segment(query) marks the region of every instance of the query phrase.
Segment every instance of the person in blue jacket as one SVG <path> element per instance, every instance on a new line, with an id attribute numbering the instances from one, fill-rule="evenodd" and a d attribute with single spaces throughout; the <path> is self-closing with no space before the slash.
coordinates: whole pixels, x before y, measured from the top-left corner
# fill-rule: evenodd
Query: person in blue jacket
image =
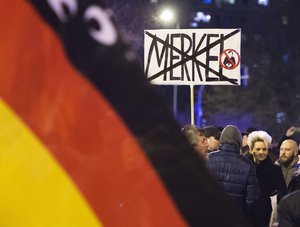
<path id="1" fill-rule="evenodd" d="M 239 211 L 243 212 L 248 219 L 253 223 L 255 223 L 253 214 L 256 202 L 258 201 L 260 192 L 258 182 L 256 176 L 256 172 L 254 164 L 246 158 L 240 154 L 240 151 L 242 143 L 242 136 L 240 131 L 235 125 L 227 125 L 223 130 L 220 137 L 220 147 L 219 151 L 209 153 L 207 164 L 208 167 L 211 171 L 217 182 L 233 201 Z"/>

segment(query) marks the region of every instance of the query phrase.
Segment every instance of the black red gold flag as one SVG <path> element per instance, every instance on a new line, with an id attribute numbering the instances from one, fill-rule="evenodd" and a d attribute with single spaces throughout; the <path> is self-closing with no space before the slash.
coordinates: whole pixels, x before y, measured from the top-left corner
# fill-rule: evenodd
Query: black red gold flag
<path id="1" fill-rule="evenodd" d="M 160 226 L 164 227 L 189 226 L 245 226 L 243 219 L 236 215 L 231 205 L 218 188 L 207 172 L 204 162 L 198 158 L 181 134 L 178 126 L 161 99 L 149 85 L 135 56 L 113 22 L 111 12 L 107 9 L 102 1 L 86 0 L 49 0 L 15 1 L 1 0 L 0 5 L 0 148 L 0 226 L 63 226 L 116 226 L 136 227 Z"/>

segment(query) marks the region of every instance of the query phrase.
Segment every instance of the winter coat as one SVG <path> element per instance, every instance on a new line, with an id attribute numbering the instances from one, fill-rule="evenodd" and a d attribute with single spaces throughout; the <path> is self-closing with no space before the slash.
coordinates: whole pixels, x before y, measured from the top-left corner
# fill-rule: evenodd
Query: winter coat
<path id="1" fill-rule="evenodd" d="M 298 176 L 293 176 L 293 177 L 288 187 L 288 193 L 295 192 L 293 191 L 300 190 L 300 175 L 296 175 Z"/>
<path id="2" fill-rule="evenodd" d="M 297 162 L 294 166 L 294 173 L 290 182 L 288 186 L 288 193 L 290 193 L 297 190 L 300 190 L 300 164 L 298 163 Z"/>
<path id="3" fill-rule="evenodd" d="M 272 209 L 270 196 L 277 194 L 277 202 L 279 202 L 282 197 L 286 195 L 287 191 L 286 185 L 283 176 L 282 172 L 280 167 L 272 163 L 271 159 L 268 155 L 265 160 L 260 162 L 259 164 L 255 163 L 256 169 L 256 174 L 258 181 L 261 193 L 257 211 L 258 219 L 260 224 L 257 226 L 268 226 Z M 252 156 L 250 160 L 254 163 Z"/>
<path id="4" fill-rule="evenodd" d="M 293 178 L 295 171 L 295 167 L 296 161 L 292 161 L 294 162 L 288 166 L 282 165 L 281 164 L 282 173 L 284 177 L 287 188 L 288 187 Z M 277 163 L 276 161 L 276 165 L 278 163 L 280 165 L 278 161 Z"/>
<path id="5" fill-rule="evenodd" d="M 280 202 L 278 206 L 278 209 L 279 227 L 293 227 L 300 226 L 300 190 L 298 190 L 294 192 L 289 194 L 283 198 Z"/>
<path id="6" fill-rule="evenodd" d="M 210 153 L 208 159 L 207 164 L 212 173 L 215 177 L 216 180 L 223 190 L 226 192 L 236 205 L 238 209 L 243 211 L 248 217 L 247 213 L 251 212 L 252 207 L 259 197 L 259 188 L 257 179 L 255 175 L 255 166 L 246 158 L 240 155 L 240 150 L 238 146 L 229 144 L 222 144 L 219 151 L 214 152 Z"/>

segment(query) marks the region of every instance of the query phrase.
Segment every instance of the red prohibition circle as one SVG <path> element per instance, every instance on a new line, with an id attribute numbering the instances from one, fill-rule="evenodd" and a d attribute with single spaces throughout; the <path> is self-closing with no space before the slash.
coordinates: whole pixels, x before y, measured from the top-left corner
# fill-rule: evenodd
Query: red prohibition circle
<path id="1" fill-rule="evenodd" d="M 236 50 L 232 49 L 227 49 L 223 51 L 222 52 L 220 56 L 219 62 L 221 66 L 222 67 L 228 70 L 232 70 L 236 68 L 239 65 L 240 61 L 240 56 Z M 234 52 L 237 56 L 238 59 L 236 63 L 234 64 L 231 59 L 227 53 L 228 52 L 230 51 Z M 226 55 L 225 58 L 227 58 L 233 66 L 231 67 L 227 67 L 227 66 L 223 64 L 222 60 L 222 56 L 225 54 Z"/>

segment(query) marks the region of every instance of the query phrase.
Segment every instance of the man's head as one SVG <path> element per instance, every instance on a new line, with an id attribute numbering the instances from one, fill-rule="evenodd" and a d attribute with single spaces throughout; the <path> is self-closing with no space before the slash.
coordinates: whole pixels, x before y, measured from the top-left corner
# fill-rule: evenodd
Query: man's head
<path id="1" fill-rule="evenodd" d="M 294 140 L 288 139 L 289 140 L 284 140 L 280 147 L 280 152 L 279 163 L 283 165 L 287 166 L 291 165 L 296 158 L 298 154 L 298 149 L 297 144 Z"/>
<path id="2" fill-rule="evenodd" d="M 249 152 L 253 155 L 253 158 L 256 163 L 258 163 L 266 159 L 266 158 L 268 154 L 268 149 L 272 141 L 272 138 L 267 132 L 263 131 L 254 131 L 248 135 L 248 139 L 247 140 L 249 148 Z"/>
<path id="3" fill-rule="evenodd" d="M 220 141 L 219 142 L 221 133 L 216 126 L 208 126 L 203 128 L 205 132 L 205 137 L 207 138 L 208 144 L 208 152 L 213 151 L 215 151 L 219 149 Z"/>
<path id="4" fill-rule="evenodd" d="M 227 125 L 223 130 L 220 137 L 220 143 L 223 144 L 230 144 L 237 145 L 240 149 L 242 142 L 242 138 L 240 130 L 235 126 L 233 125 Z"/>
<path id="5" fill-rule="evenodd" d="M 202 157 L 205 157 L 207 153 L 208 144 L 204 134 L 206 132 L 202 129 L 199 129 L 199 128 L 193 125 L 185 125 L 182 129 L 183 134 L 184 134 L 190 143 L 195 149 Z"/>

